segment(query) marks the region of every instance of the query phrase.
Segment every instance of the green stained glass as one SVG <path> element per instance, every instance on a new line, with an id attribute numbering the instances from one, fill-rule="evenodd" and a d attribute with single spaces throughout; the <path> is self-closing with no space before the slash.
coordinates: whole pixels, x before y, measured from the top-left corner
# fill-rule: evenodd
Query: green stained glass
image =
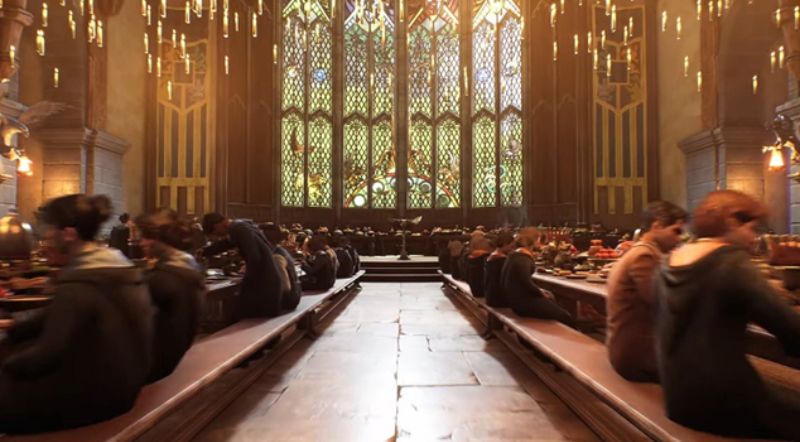
<path id="1" fill-rule="evenodd" d="M 329 5 L 327 1 L 303 3 L 298 0 L 287 0 L 283 2 L 282 51 L 282 91 L 281 166 L 282 192 L 281 203 L 286 206 L 332 207 L 332 94 L 332 43 Z"/>
<path id="2" fill-rule="evenodd" d="M 369 166 L 367 153 L 368 149 L 368 127 L 360 120 L 356 119 L 344 124 L 344 159 L 343 163 L 344 169 L 344 206 L 351 208 L 367 208 L 369 198 L 367 189 L 368 183 L 367 171 Z"/>
<path id="3" fill-rule="evenodd" d="M 472 45 L 472 82 L 474 90 L 472 102 L 473 174 L 473 206 L 478 207 L 509 206 L 514 207 L 523 205 L 523 127 L 521 118 L 522 106 L 522 41 L 520 11 L 516 0 L 506 0 L 499 11 L 494 9 L 491 2 L 482 3 L 473 22 Z M 499 125 L 499 140 L 496 130 Z M 496 200 L 499 192 L 500 201 Z"/>
<path id="4" fill-rule="evenodd" d="M 473 132 L 473 207 L 493 207 L 497 205 L 496 196 L 496 166 L 495 155 L 496 151 L 495 128 L 495 122 L 493 118 L 484 116 L 475 121 L 472 128 Z"/>
<path id="5" fill-rule="evenodd" d="M 438 3 L 440 9 L 436 10 L 423 6 L 411 11 L 409 21 L 409 133 L 410 143 L 408 155 L 409 175 L 408 206 L 413 209 L 446 208 L 460 207 L 460 128 L 457 120 L 460 114 L 460 40 L 457 32 L 458 2 L 453 0 Z"/>
<path id="6" fill-rule="evenodd" d="M 390 121 L 384 121 L 372 127 L 373 135 L 373 159 L 372 157 L 373 170 L 372 174 L 373 180 L 372 189 L 373 207 L 386 209 L 395 207 L 396 201 L 396 183 L 395 179 L 396 173 L 396 153 L 393 141 L 393 133 Z"/>
<path id="7" fill-rule="evenodd" d="M 299 207 L 303 206 L 303 201 L 305 181 L 303 172 L 304 168 L 303 150 L 302 145 L 305 138 L 305 125 L 300 117 L 295 114 L 290 114 L 282 118 L 282 137 L 281 160 L 282 166 L 281 170 L 282 174 L 282 202 L 283 206 Z"/>
<path id="8" fill-rule="evenodd" d="M 516 207 L 522 205 L 522 185 L 523 179 L 522 162 L 522 122 L 520 118 L 517 114 L 511 113 L 502 121 L 501 126 L 500 183 L 500 189 L 501 205 Z"/>
<path id="9" fill-rule="evenodd" d="M 432 164 L 431 165 L 432 155 L 433 138 L 431 125 L 421 119 L 412 123 L 410 131 L 408 162 L 408 206 L 412 209 L 423 209 L 432 207 L 433 189 Z"/>
<path id="10" fill-rule="evenodd" d="M 331 148 L 333 139 L 332 134 L 332 126 L 328 118 L 318 117 L 313 120 L 309 126 L 308 172 L 307 176 L 308 186 L 308 207 L 330 207 L 332 202 L 332 155 Z"/>
<path id="11" fill-rule="evenodd" d="M 376 0 L 365 3 L 353 0 L 347 0 L 345 4 L 346 16 L 344 23 L 344 81 L 345 85 L 344 110 L 345 127 L 343 161 L 345 179 L 344 192 L 344 206 L 350 208 L 395 208 L 397 198 L 396 179 L 396 149 L 393 127 L 395 88 L 395 33 L 393 0 Z M 363 121 L 355 121 L 356 116 Z"/>
<path id="12" fill-rule="evenodd" d="M 460 189 L 461 191 L 460 136 L 461 128 L 458 120 L 447 120 L 440 125 L 437 132 L 437 143 L 438 153 L 437 162 L 438 168 L 437 179 L 436 208 L 455 208 L 460 207 L 461 202 Z"/>

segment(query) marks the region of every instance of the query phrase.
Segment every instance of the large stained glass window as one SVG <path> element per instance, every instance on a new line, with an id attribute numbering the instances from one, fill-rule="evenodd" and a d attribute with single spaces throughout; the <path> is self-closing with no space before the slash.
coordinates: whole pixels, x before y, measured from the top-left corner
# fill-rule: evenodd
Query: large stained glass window
<path id="1" fill-rule="evenodd" d="M 523 201 L 522 145 L 522 126 L 521 17 L 518 0 L 476 0 L 472 24 L 472 116 L 471 120 L 473 155 L 473 207 L 520 206 Z"/>
<path id="2" fill-rule="evenodd" d="M 282 203 L 285 206 L 332 207 L 332 148 L 333 144 L 332 115 L 332 30 L 329 0 L 283 0 L 282 105 L 281 143 Z"/>
<path id="3" fill-rule="evenodd" d="M 283 206 L 362 209 L 395 209 L 401 200 L 408 209 L 519 206 L 523 203 L 521 28 L 520 0 L 282 0 L 283 10 L 282 41 L 281 202 Z M 471 200 L 463 201 L 463 182 L 471 176 Z M 396 102 L 407 102 L 408 113 L 398 122 Z M 406 194 L 398 194 L 398 177 L 407 177 Z M 341 173 L 333 173 L 334 158 L 341 160 Z M 398 152 L 404 156 L 405 170 L 398 170 Z M 334 57 L 333 35 L 342 39 Z M 398 130 L 403 136 L 408 144 L 397 146 Z M 471 158 L 472 170 L 462 170 L 465 159 Z M 399 59 L 396 48 L 407 48 Z M 398 71 L 405 75 L 399 83 L 396 78 Z"/>
<path id="4" fill-rule="evenodd" d="M 460 49 L 458 29 L 458 0 L 447 0 L 434 2 L 420 2 L 409 11 L 408 26 L 409 107 L 408 186 L 408 207 L 412 209 L 453 208 L 460 206 L 461 129 L 460 124 Z"/>
<path id="5" fill-rule="evenodd" d="M 344 127 L 343 132 L 344 208 L 395 208 L 397 203 L 395 127 L 394 123 L 395 81 L 395 14 L 392 0 L 346 0 L 345 5 L 344 40 Z"/>

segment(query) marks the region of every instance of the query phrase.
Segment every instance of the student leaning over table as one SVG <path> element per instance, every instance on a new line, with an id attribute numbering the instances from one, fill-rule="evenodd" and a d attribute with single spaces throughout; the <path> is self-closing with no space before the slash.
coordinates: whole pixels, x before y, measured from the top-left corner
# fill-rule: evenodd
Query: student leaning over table
<path id="1" fill-rule="evenodd" d="M 657 382 L 658 376 L 654 335 L 655 303 L 652 287 L 653 276 L 664 254 L 670 251 L 679 244 L 687 214 L 683 209 L 671 203 L 661 201 L 651 203 L 642 215 L 642 230 L 645 232 L 639 241 L 624 254 L 621 260 L 614 265 L 609 276 L 608 285 L 606 342 L 610 363 L 619 374 L 630 381 L 643 382 Z"/>
<path id="2" fill-rule="evenodd" d="M 778 297 L 758 270 L 750 261 L 750 253 L 757 237 L 756 229 L 766 218 L 766 209 L 760 202 L 741 192 L 728 190 L 713 192 L 694 210 L 692 228 L 699 240 L 679 248 L 663 263 L 654 283 L 658 309 L 656 335 L 659 369 L 668 416 L 677 422 L 695 429 L 730 436 L 800 440 L 800 401 L 765 383 L 746 357 L 746 331 L 749 323 L 756 323 L 775 335 L 788 354 L 800 357 L 800 316 Z"/>
<path id="3" fill-rule="evenodd" d="M 101 224 L 106 221 L 111 213 L 110 200 L 104 196 L 69 195 L 50 201 L 40 211 L 40 219 L 47 227 L 45 233 L 46 251 L 51 264 L 64 266 L 55 283 L 55 293 L 52 304 L 24 322 L 15 323 L 8 332 L 8 337 L 0 346 L 0 432 L 37 432 L 84 425 L 104 420 L 126 412 L 131 408 L 150 371 L 153 318 L 153 307 L 141 273 L 120 251 L 98 245 L 94 240 Z"/>

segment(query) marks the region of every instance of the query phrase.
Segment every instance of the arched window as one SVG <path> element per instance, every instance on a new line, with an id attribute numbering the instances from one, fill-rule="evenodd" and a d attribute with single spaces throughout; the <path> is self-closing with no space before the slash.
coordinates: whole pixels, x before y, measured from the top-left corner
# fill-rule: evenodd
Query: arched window
<path id="1" fill-rule="evenodd" d="M 347 0 L 344 27 L 344 137 L 343 148 L 344 208 L 371 208 L 390 209 L 397 206 L 395 127 L 394 123 L 395 81 L 395 14 L 393 2 L 389 0 Z"/>
<path id="2" fill-rule="evenodd" d="M 332 24 L 329 5 L 318 1 L 284 0 L 283 18 L 282 97 L 281 149 L 282 205 L 294 207 L 332 207 L 332 149 L 333 143 L 332 66 Z"/>
<path id="3" fill-rule="evenodd" d="M 521 13 L 516 0 L 478 0 L 472 23 L 472 82 L 473 86 L 472 105 L 473 169 L 473 207 L 491 207 L 500 206 L 522 206 L 523 185 L 522 160 L 522 130 Z"/>
<path id="4" fill-rule="evenodd" d="M 282 205 L 292 207 L 326 207 L 395 209 L 402 200 L 409 209 L 451 209 L 467 204 L 477 208 L 523 205 L 522 130 L 522 27 L 519 0 L 284 0 L 282 38 L 282 129 L 281 147 Z M 462 185 L 472 175 L 472 200 L 464 202 Z M 397 102 L 408 103 L 407 117 L 398 122 Z M 340 54 L 334 59 L 333 34 L 343 38 Z M 332 174 L 333 157 L 341 159 L 341 174 Z M 407 176 L 406 194 L 399 194 L 398 178 Z M 397 146 L 398 130 L 407 135 L 407 146 Z M 462 169 L 466 156 L 472 157 L 472 171 Z M 333 189 L 341 189 L 341 201 L 333 201 Z M 341 124 L 341 131 L 333 131 L 334 116 Z M 398 155 L 404 155 L 406 161 L 398 163 Z M 341 182 L 333 183 L 333 176 L 340 176 Z"/>
<path id="5" fill-rule="evenodd" d="M 461 61 L 458 27 L 459 8 L 457 0 L 450 0 L 445 2 L 419 2 L 417 7 L 410 10 L 408 22 L 409 122 L 408 174 L 409 179 L 408 208 L 416 209 L 439 208 L 455 208 L 461 205 L 461 179 L 460 175 L 461 151 L 460 101 L 461 97 L 460 65 Z"/>

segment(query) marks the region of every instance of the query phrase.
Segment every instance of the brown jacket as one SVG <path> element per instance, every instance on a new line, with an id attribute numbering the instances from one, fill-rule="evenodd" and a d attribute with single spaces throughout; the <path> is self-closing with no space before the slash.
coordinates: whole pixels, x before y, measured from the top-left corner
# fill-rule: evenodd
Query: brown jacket
<path id="1" fill-rule="evenodd" d="M 643 382 L 657 382 L 658 376 L 654 337 L 654 325 L 655 303 L 652 287 L 653 275 L 660 262 L 662 254 L 655 244 L 640 242 L 630 249 L 613 268 L 609 277 L 608 286 L 607 315 L 607 337 L 606 341 L 611 364 L 620 375 L 629 380 Z"/>

